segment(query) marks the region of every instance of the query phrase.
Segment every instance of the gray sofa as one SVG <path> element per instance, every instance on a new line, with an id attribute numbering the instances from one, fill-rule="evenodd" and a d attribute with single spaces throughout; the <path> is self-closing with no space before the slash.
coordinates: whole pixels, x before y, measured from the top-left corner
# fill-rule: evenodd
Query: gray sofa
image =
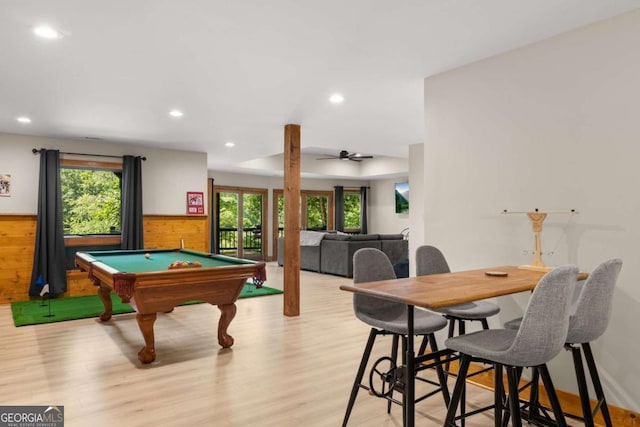
<path id="1" fill-rule="evenodd" d="M 359 248 L 374 248 L 382 250 L 389 258 L 392 264 L 406 263 L 408 259 L 408 242 L 402 234 L 382 234 L 348 235 L 332 233 L 325 233 L 318 245 L 300 245 L 300 269 L 349 277 L 353 277 L 353 268 L 352 263 L 353 255 Z M 278 238 L 278 265 L 283 266 L 284 238 Z"/>

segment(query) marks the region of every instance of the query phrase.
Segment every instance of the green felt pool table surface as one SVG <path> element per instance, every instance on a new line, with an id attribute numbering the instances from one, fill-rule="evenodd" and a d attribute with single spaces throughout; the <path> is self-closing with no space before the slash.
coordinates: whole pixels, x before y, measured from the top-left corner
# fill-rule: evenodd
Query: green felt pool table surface
<path id="1" fill-rule="evenodd" d="M 211 254 L 187 250 L 173 249 L 169 250 L 164 249 L 160 250 L 109 251 L 85 252 L 90 256 L 96 260 L 120 272 L 134 273 L 159 271 L 168 269 L 170 264 L 177 261 L 198 262 L 202 264 L 202 267 L 217 267 L 247 264 L 253 264 L 253 261 L 239 259 L 221 255 Z M 148 254 L 149 258 L 144 257 Z"/>

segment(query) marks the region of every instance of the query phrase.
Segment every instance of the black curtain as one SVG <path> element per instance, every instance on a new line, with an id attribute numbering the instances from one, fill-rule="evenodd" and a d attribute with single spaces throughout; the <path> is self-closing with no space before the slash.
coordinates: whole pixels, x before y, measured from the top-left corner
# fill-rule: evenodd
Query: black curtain
<path id="1" fill-rule="evenodd" d="M 340 231 L 344 231 L 344 190 L 343 186 L 334 186 L 335 202 L 335 226 L 336 230 Z"/>
<path id="2" fill-rule="evenodd" d="M 123 156 L 122 198 L 121 216 L 122 226 L 122 249 L 127 250 L 141 249 L 144 247 L 143 238 L 143 222 L 142 199 L 142 158 L 138 156 L 128 156 Z"/>
<path id="3" fill-rule="evenodd" d="M 29 296 L 38 296 L 43 289 L 43 285 L 48 284 L 50 294 L 54 295 L 66 292 L 67 288 L 63 224 L 62 213 L 62 203 L 60 177 L 60 154 L 58 150 L 52 150 L 40 149 L 40 166 L 36 239 L 31 280 L 29 291 Z"/>
<path id="4" fill-rule="evenodd" d="M 367 186 L 360 186 L 360 205 L 361 209 L 360 214 L 361 234 L 368 234 L 368 226 L 367 224 L 368 220 L 367 197 Z"/>

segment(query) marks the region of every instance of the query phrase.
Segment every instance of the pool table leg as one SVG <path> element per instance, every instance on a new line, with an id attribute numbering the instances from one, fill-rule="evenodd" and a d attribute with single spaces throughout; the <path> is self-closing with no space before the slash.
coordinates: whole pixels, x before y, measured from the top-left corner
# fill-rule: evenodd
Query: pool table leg
<path id="1" fill-rule="evenodd" d="M 148 314 L 142 314 L 138 313 L 136 317 L 139 328 L 145 341 L 145 346 L 138 352 L 138 359 L 143 363 L 152 363 L 156 358 L 153 326 L 157 316 L 156 313 Z"/>
<path id="2" fill-rule="evenodd" d="M 111 319 L 112 315 L 112 301 L 110 296 L 111 290 L 108 286 L 100 283 L 96 286 L 98 286 L 98 295 L 102 302 L 104 306 L 104 310 L 99 317 L 101 321 L 107 321 Z"/>
<path id="3" fill-rule="evenodd" d="M 229 325 L 235 316 L 237 310 L 236 305 L 232 303 L 233 304 L 222 304 L 218 305 L 219 310 L 221 311 L 221 315 L 218 326 L 218 339 L 219 343 L 223 348 L 227 348 L 232 346 L 234 342 L 234 338 L 227 333 L 227 329 Z"/>

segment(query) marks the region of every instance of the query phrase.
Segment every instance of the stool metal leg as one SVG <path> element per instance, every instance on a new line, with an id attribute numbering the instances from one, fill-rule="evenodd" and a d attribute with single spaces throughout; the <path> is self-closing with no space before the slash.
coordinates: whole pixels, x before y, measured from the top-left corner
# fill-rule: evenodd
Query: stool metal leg
<path id="1" fill-rule="evenodd" d="M 394 334 L 392 340 L 392 344 L 391 357 L 394 362 L 397 366 L 398 343 L 399 341 L 399 336 L 396 334 Z M 391 411 L 392 402 L 390 399 L 387 403 L 387 413 L 389 414 Z M 391 397 L 392 399 L 393 395 L 393 390 L 391 390 L 390 398 Z"/>
<path id="2" fill-rule="evenodd" d="M 463 353 L 459 365 L 459 369 L 457 379 L 448 409 L 446 418 L 444 424 L 445 427 L 455 426 L 455 420 L 458 403 L 460 402 L 465 384 L 466 380 L 466 375 L 468 371 L 471 359 L 471 357 Z"/>
<path id="3" fill-rule="evenodd" d="M 537 370 L 538 369 L 550 403 L 556 420 L 556 424 L 560 427 L 565 427 L 567 426 L 565 418 L 563 413 L 561 407 L 546 364 L 537 366 Z"/>
<path id="4" fill-rule="evenodd" d="M 594 427 L 594 422 L 589 399 L 589 394 L 587 386 L 580 348 L 579 346 L 570 346 L 573 359 L 581 405 L 583 414 L 583 419 L 586 427 Z"/>
<path id="5" fill-rule="evenodd" d="M 362 378 L 364 374 L 378 331 L 372 327 L 362 358 L 352 389 L 348 405 L 343 421 L 342 426 L 346 427 L 361 384 Z"/>
<path id="6" fill-rule="evenodd" d="M 512 366 L 506 367 L 508 383 L 509 399 L 509 408 L 513 427 L 521 427 L 522 425 L 519 402 L 518 381 L 518 375 L 517 368 Z"/>
<path id="7" fill-rule="evenodd" d="M 598 401 L 599 408 L 601 411 L 606 427 L 612 427 L 612 423 L 606 400 L 595 363 L 589 343 L 583 343 L 582 347 L 589 370 L 591 378 Z"/>
<path id="8" fill-rule="evenodd" d="M 498 364 L 494 364 L 494 406 L 495 404 L 494 413 L 494 427 L 502 427 L 503 407 L 504 392 L 503 375 L 503 369 L 502 365 Z"/>
<path id="9" fill-rule="evenodd" d="M 447 379 L 441 364 L 439 364 L 435 367 L 444 401 L 446 407 L 449 405 L 451 400 L 447 383 Z M 438 347 L 436 341 L 435 334 L 432 333 L 424 337 L 429 340 L 428 341 L 432 352 L 437 353 L 438 351 Z M 441 362 L 439 357 L 435 359 L 437 362 Z"/>
<path id="10" fill-rule="evenodd" d="M 535 419 L 540 417 L 539 389 L 539 372 L 537 367 L 532 367 L 531 383 L 530 390 L 530 395 L 528 407 L 528 419 Z"/>

